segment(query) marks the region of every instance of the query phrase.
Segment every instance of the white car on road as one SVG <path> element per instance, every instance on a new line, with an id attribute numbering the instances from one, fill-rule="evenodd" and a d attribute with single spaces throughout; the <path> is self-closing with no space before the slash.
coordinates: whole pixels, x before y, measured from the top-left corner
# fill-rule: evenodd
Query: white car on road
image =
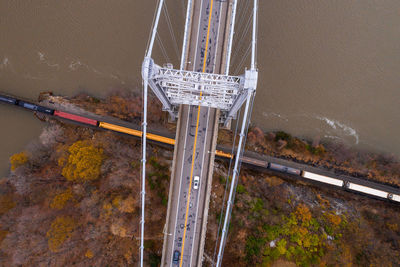
<path id="1" fill-rule="evenodd" d="M 196 191 L 199 187 L 199 176 L 194 176 L 193 187 Z"/>

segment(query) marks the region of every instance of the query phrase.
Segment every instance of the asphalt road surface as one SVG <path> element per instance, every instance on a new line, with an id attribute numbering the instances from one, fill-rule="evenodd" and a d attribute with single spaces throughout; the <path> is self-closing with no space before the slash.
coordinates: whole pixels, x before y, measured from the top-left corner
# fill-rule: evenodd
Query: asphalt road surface
<path id="1" fill-rule="evenodd" d="M 207 184 L 209 177 L 210 166 L 214 166 L 210 163 L 211 153 L 213 149 L 214 128 L 216 117 L 216 110 L 211 108 L 183 105 L 180 111 L 180 125 L 175 165 L 174 176 L 171 180 L 174 184 L 170 209 L 167 233 L 167 246 L 164 265 L 169 266 L 197 266 L 199 254 L 202 225 L 207 196 Z M 199 72 L 220 73 L 223 40 L 224 36 L 228 1 L 206 0 L 195 1 L 189 52 L 189 62 L 186 69 Z M 198 189 L 194 189 L 193 182 L 193 176 L 200 176 L 200 181 Z M 174 262 L 174 253 L 179 255 L 179 260 Z"/>

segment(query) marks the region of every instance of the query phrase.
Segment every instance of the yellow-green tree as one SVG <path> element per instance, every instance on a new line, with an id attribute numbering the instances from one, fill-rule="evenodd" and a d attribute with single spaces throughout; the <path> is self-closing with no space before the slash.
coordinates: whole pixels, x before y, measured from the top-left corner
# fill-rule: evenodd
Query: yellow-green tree
<path id="1" fill-rule="evenodd" d="M 28 162 L 28 157 L 26 152 L 23 152 L 15 154 L 10 157 L 11 169 L 13 171 L 17 168 L 23 165 Z"/>
<path id="2" fill-rule="evenodd" d="M 67 158 L 59 158 L 59 165 L 63 166 L 62 174 L 67 180 L 80 182 L 94 180 L 100 177 L 100 171 L 102 163 L 104 157 L 102 148 L 97 148 L 92 145 L 88 142 L 82 141 L 77 141 L 68 148 L 69 154 Z"/>
<path id="3" fill-rule="evenodd" d="M 54 252 L 58 251 L 59 246 L 63 244 L 66 240 L 72 236 L 72 233 L 76 226 L 76 225 L 74 221 L 71 217 L 65 216 L 61 216 L 59 217 L 58 217 L 52 222 L 50 230 L 47 232 L 46 237 L 47 235 L 48 241 L 49 249 Z"/>
<path id="4" fill-rule="evenodd" d="M 63 208 L 68 201 L 69 200 L 73 198 L 72 190 L 69 187 L 67 190 L 55 196 L 53 200 L 50 205 L 51 208 L 57 209 L 59 210 Z"/>

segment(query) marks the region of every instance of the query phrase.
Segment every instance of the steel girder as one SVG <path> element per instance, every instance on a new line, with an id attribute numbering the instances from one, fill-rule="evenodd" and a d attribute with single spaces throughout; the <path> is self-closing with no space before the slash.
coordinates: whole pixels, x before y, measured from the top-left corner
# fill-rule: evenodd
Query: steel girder
<path id="1" fill-rule="evenodd" d="M 174 119 L 177 115 L 177 108 L 180 104 L 197 105 L 208 107 L 217 108 L 222 111 L 224 121 L 235 117 L 237 112 L 245 100 L 249 91 L 255 90 L 257 82 L 257 71 L 250 71 L 246 70 L 245 75 L 237 76 L 224 75 L 189 71 L 172 69 L 171 67 L 162 67 L 154 63 L 153 59 L 149 58 L 145 58 L 142 65 L 142 73 L 143 79 L 147 79 L 151 88 L 163 105 L 163 109 L 168 111 Z"/>

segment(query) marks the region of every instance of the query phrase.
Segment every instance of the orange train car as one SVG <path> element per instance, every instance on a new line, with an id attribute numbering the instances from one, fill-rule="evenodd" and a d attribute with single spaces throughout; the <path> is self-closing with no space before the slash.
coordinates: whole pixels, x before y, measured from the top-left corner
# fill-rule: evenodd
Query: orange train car
<path id="1" fill-rule="evenodd" d="M 99 122 L 99 127 L 118 132 L 124 133 L 135 136 L 140 137 L 142 136 L 142 132 L 137 130 L 132 129 L 125 127 L 117 125 L 104 122 Z"/>
<path id="2" fill-rule="evenodd" d="M 99 127 L 114 131 L 123 133 L 139 137 L 142 137 L 142 131 L 140 131 L 121 126 L 104 122 L 99 122 Z M 147 139 L 171 145 L 175 145 L 175 139 L 170 138 L 150 133 L 147 133 Z M 229 158 L 233 158 L 233 155 L 219 150 L 216 150 L 215 154 L 220 157 Z"/>

